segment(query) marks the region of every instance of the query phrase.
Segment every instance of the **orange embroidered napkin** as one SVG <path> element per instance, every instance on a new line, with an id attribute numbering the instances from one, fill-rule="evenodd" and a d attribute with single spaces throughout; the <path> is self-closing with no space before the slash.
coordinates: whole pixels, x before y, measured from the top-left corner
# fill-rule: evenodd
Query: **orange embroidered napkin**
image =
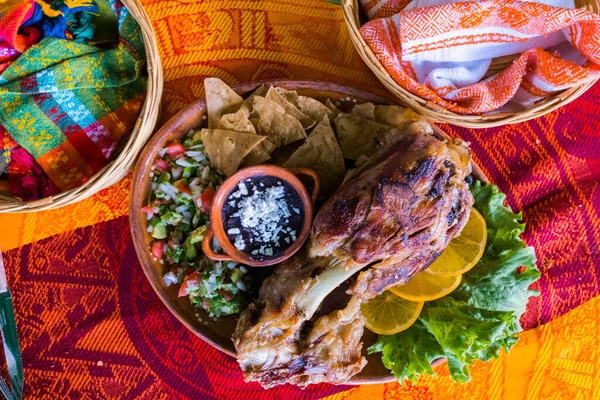
<path id="1" fill-rule="evenodd" d="M 374 16 L 396 14 L 368 22 L 360 30 L 363 37 L 395 81 L 408 91 L 456 113 L 471 114 L 490 112 L 501 109 L 510 110 L 527 106 L 555 92 L 600 79 L 600 16 L 581 9 L 557 7 L 545 4 L 511 0 L 503 1 L 493 0 L 477 2 L 449 2 L 442 0 L 415 0 L 403 9 L 406 2 L 395 0 L 365 1 L 363 5 L 368 15 Z M 493 58 L 518 53 L 522 53 L 507 69 L 482 81 Z M 546 1 L 563 6 L 573 3 L 569 1 Z M 439 4 L 420 8 L 419 5 Z"/>

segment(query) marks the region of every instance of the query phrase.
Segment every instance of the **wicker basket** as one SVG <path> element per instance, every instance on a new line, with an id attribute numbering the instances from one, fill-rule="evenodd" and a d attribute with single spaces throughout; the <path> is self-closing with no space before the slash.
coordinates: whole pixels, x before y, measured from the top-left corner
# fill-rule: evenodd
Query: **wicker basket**
<path id="1" fill-rule="evenodd" d="M 160 111 L 160 104 L 163 88 L 163 74 L 155 34 L 151 23 L 139 0 L 121 0 L 141 27 L 146 52 L 148 75 L 148 85 L 146 99 L 134 128 L 128 137 L 120 145 L 119 152 L 111 162 L 80 187 L 52 196 L 38 200 L 26 202 L 5 193 L 0 193 L 0 212 L 30 212 L 54 209 L 82 200 L 115 183 L 124 177 L 133 165 L 145 143 L 153 133 Z"/>
<path id="2" fill-rule="evenodd" d="M 416 96 L 399 86 L 392 78 L 382 65 L 359 33 L 362 10 L 357 0 L 342 0 L 342 6 L 346 23 L 353 43 L 361 57 L 376 76 L 398 99 L 432 121 L 447 123 L 470 128 L 486 128 L 521 122 L 536 118 L 552 111 L 574 100 L 580 96 L 594 84 L 593 82 L 569 89 L 546 98 L 519 112 L 475 115 L 462 115 L 454 113 L 428 101 Z M 513 61 L 516 56 L 511 56 L 494 59 L 488 73 L 495 73 L 504 69 Z M 575 0 L 577 6 L 598 14 L 600 13 L 600 0 L 593 0 L 589 1 Z"/>

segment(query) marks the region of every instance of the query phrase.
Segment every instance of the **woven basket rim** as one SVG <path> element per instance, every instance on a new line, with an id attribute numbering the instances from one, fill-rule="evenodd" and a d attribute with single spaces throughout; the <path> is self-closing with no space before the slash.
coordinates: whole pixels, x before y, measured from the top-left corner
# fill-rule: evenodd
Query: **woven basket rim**
<path id="1" fill-rule="evenodd" d="M 446 123 L 471 128 L 487 128 L 522 122 L 540 117 L 565 105 L 576 99 L 594 85 L 596 81 L 591 82 L 557 93 L 537 102 L 525 109 L 515 112 L 473 115 L 462 115 L 449 111 L 438 105 L 421 98 L 407 91 L 397 84 L 383 66 L 359 33 L 361 8 L 357 0 L 342 0 L 342 6 L 345 22 L 352 41 L 361 58 L 372 71 L 381 83 L 400 101 L 432 121 L 439 123 Z M 600 0 L 583 1 L 585 8 L 598 14 L 600 9 Z"/>
<path id="2" fill-rule="evenodd" d="M 121 0 L 140 27 L 146 52 L 146 61 L 148 73 L 148 86 L 145 100 L 134 127 L 126 139 L 119 144 L 121 149 L 115 157 L 103 168 L 82 185 L 76 188 L 51 196 L 37 200 L 25 202 L 7 193 L 0 193 L 0 213 L 17 212 L 32 212 L 49 210 L 59 208 L 80 201 L 117 182 L 125 176 L 134 164 L 140 151 L 154 131 L 159 116 L 163 87 L 163 72 L 156 38 L 152 24 L 139 0 Z"/>

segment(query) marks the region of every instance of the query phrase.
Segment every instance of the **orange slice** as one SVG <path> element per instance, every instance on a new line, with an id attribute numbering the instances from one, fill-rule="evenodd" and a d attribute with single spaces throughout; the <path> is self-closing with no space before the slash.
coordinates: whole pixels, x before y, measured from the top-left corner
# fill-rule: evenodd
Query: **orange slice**
<path id="1" fill-rule="evenodd" d="M 412 278 L 408 283 L 392 287 L 389 291 L 407 300 L 416 302 L 425 301 L 430 301 L 438 299 L 452 292 L 461 283 L 462 275 L 446 276 L 430 274 L 426 269 Z"/>
<path id="2" fill-rule="evenodd" d="M 457 275 L 465 273 L 475 266 L 482 256 L 485 249 L 487 238 L 487 228 L 485 220 L 478 211 L 472 208 L 468 221 L 460 235 L 451 241 L 448 246 L 427 270 L 429 273 L 437 275 Z"/>
<path id="3" fill-rule="evenodd" d="M 417 319 L 423 307 L 424 302 L 414 302 L 406 300 L 396 295 L 389 291 L 386 291 L 365 303 L 361 307 L 362 312 L 366 319 L 366 327 L 377 334 L 390 335 L 400 332 L 410 327 Z"/>

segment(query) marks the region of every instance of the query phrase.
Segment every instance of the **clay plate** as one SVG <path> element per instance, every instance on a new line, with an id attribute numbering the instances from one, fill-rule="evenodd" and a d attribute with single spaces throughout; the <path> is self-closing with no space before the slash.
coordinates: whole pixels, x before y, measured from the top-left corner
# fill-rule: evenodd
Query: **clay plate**
<path id="1" fill-rule="evenodd" d="M 198 312 L 204 321 L 208 320 L 207 314 L 202 310 L 192 309 L 187 298 L 177 297 L 178 285 L 173 285 L 168 288 L 164 285 L 162 278 L 164 266 L 152 260 L 149 250 L 150 236 L 147 232 L 147 221 L 145 215 L 140 210 L 148 197 L 150 182 L 149 172 L 154 159 L 157 157 L 159 149 L 172 140 L 181 138 L 191 129 L 206 127 L 206 120 L 202 120 L 206 113 L 206 99 L 199 99 L 169 120 L 151 139 L 146 145 L 137 163 L 133 176 L 130 200 L 130 225 L 137 256 L 144 271 L 153 288 L 166 306 L 184 325 L 206 342 L 235 358 L 235 350 L 231 339 L 236 323 L 236 317 L 225 317 L 207 326 L 197 320 L 194 314 Z M 349 112 L 356 103 L 370 102 L 387 105 L 396 104 L 393 100 L 364 91 L 332 83 L 313 81 L 298 81 L 283 80 L 243 84 L 232 88 L 244 98 L 262 84 L 277 86 L 290 90 L 296 90 L 299 94 L 312 97 L 323 102 L 329 98 L 334 103 L 339 102 L 341 111 Z M 366 355 L 366 349 L 377 340 L 375 334 L 366 329 L 363 338 L 363 353 L 369 362 L 364 369 L 350 380 L 347 384 L 368 384 L 389 382 L 396 380 L 388 369 L 383 366 L 380 354 Z M 344 301 L 346 295 L 340 290 L 328 297 L 324 308 L 329 308 Z M 487 181 L 480 169 L 474 166 L 474 176 L 481 180 Z M 437 135 L 446 136 L 440 129 L 434 126 Z M 434 365 L 443 363 L 445 359 L 435 360 Z"/>

